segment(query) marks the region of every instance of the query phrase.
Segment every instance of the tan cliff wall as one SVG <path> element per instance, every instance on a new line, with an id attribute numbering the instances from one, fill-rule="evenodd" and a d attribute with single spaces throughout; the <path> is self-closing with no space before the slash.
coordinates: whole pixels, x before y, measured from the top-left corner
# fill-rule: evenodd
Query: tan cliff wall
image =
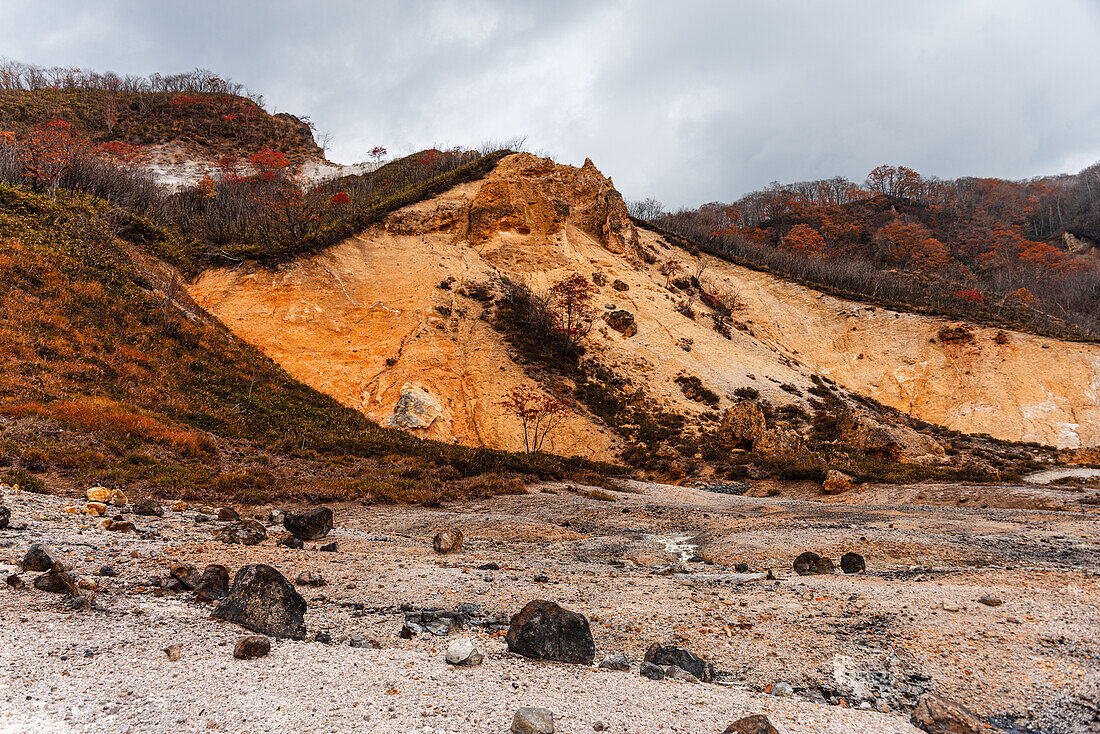
<path id="1" fill-rule="evenodd" d="M 1002 345 L 995 330 L 974 328 L 972 343 L 943 345 L 936 339 L 942 320 L 869 308 L 705 256 L 701 260 L 630 224 L 620 195 L 589 161 L 579 169 L 521 153 L 505 159 L 490 176 L 395 213 L 385 223 L 324 252 L 272 271 L 253 267 L 208 270 L 189 288 L 196 301 L 298 378 L 383 423 L 391 420 L 402 391 L 422 387 L 441 408 L 428 428 L 413 429 L 417 435 L 515 450 L 523 448 L 519 424 L 499 405 L 511 387 L 537 384 L 514 359 L 505 340 L 480 318 L 487 305 L 470 286 L 492 284 L 497 274 L 524 279 L 538 290 L 565 273 L 603 274 L 597 304 L 604 311 L 623 309 L 635 315 L 638 333 L 627 337 L 599 322 L 586 341 L 589 356 L 629 379 L 667 409 L 698 418 L 710 409 L 685 397 L 675 377 L 693 375 L 721 396 L 719 411 L 732 403 L 737 387 L 753 387 L 776 405 L 800 401 L 788 389 L 805 392 L 814 373 L 922 418 L 960 430 L 1068 446 L 1100 443 L 1100 346 L 1064 343 L 1009 331 Z M 672 257 L 710 287 L 731 287 L 744 305 L 734 318 L 744 324 L 727 339 L 714 330 L 705 305 L 668 286 L 657 265 Z M 548 441 L 549 451 L 611 459 L 619 450 L 619 439 L 595 418 L 578 409 Z M 695 320 L 676 308 L 689 299 Z M 628 290 L 610 286 L 618 279 Z"/>

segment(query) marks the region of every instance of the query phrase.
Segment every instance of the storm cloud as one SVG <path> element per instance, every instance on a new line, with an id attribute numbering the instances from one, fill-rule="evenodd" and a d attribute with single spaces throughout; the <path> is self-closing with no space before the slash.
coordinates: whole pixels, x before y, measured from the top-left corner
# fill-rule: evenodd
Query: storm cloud
<path id="1" fill-rule="evenodd" d="M 140 74 L 208 68 L 263 94 L 269 109 L 309 116 L 330 139 L 329 158 L 341 162 L 361 161 L 376 144 L 398 153 L 526 136 L 528 148 L 574 164 L 589 156 L 629 199 L 653 196 L 671 206 L 730 200 L 769 183 L 844 175 L 859 181 L 878 163 L 902 164 L 938 176 L 984 175 L 1017 178 L 1079 170 L 1100 157 L 1100 5 L 1090 0 L 960 0 L 953 2 L 522 2 L 483 0 L 479 2 L 58 2 L 3 0 L 0 55 L 26 62 Z"/>

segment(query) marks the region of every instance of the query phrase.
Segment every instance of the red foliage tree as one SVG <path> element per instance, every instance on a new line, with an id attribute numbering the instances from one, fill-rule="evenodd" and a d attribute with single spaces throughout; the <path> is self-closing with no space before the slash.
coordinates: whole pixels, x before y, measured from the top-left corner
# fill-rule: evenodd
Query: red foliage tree
<path id="1" fill-rule="evenodd" d="M 526 453 L 536 453 L 540 451 L 548 435 L 564 420 L 570 409 L 568 403 L 533 387 L 527 386 L 521 386 L 511 389 L 501 404 L 507 412 L 520 420 L 522 427 Z"/>
<path id="2" fill-rule="evenodd" d="M 817 230 L 807 224 L 795 224 L 780 241 L 780 247 L 788 251 L 808 257 L 823 256 L 826 245 L 825 240 Z"/>
<path id="3" fill-rule="evenodd" d="M 596 293 L 595 286 L 585 277 L 579 274 L 573 274 L 560 278 L 550 287 L 547 298 L 547 306 L 554 318 L 556 329 L 562 340 L 562 352 L 568 354 L 575 350 L 581 339 L 589 333 L 595 312 L 593 305 Z"/>

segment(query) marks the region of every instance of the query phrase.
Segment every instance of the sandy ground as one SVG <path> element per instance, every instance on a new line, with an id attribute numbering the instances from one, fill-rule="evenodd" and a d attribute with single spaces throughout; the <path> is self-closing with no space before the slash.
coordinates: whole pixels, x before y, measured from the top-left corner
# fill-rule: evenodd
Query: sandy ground
<path id="1" fill-rule="evenodd" d="M 338 553 L 278 548 L 279 527 L 258 547 L 226 546 L 210 537 L 220 523 L 195 524 L 193 511 L 136 520 L 144 535 L 105 533 L 85 516 L 62 513 L 64 498 L 24 494 L 4 498 L 21 530 L 0 530 L 0 571 L 9 572 L 32 542 L 48 542 L 85 578 L 109 562 L 121 575 L 102 580 L 94 611 L 68 612 L 59 596 L 28 589 L 0 593 L 0 731 L 39 732 L 295 731 L 302 732 L 504 732 L 518 706 L 546 706 L 554 711 L 559 732 L 588 732 L 600 720 L 613 732 L 721 732 L 732 719 L 765 712 L 781 732 L 914 732 L 907 719 L 912 698 L 927 689 L 958 700 L 1006 731 L 1054 733 L 1096 731 L 1099 679 L 1100 515 L 1086 507 L 1065 511 L 888 504 L 887 489 L 828 503 L 780 497 L 739 497 L 686 488 L 628 482 L 611 502 L 591 499 L 562 484 L 532 488 L 527 494 L 437 508 L 336 506 Z M 551 599 L 589 616 L 599 657 L 621 651 L 637 662 L 651 641 L 673 641 L 711 659 L 720 672 L 715 684 L 646 680 L 635 671 L 614 672 L 576 665 L 530 661 L 507 653 L 502 637 L 478 626 L 464 629 L 487 654 L 481 667 L 455 669 L 444 664 L 445 638 L 399 639 L 402 604 L 417 608 L 478 604 L 489 617 L 507 618 L 534 597 Z M 269 657 L 246 662 L 231 657 L 240 629 L 212 618 L 186 594 L 156 596 L 146 584 L 174 562 L 226 564 L 233 573 L 246 563 L 269 562 L 292 580 L 304 569 L 322 574 L 328 586 L 299 589 L 308 602 L 307 627 L 332 635 L 333 643 L 278 641 Z M 804 549 L 838 558 L 853 549 L 866 557 L 868 572 L 854 576 L 794 576 L 790 561 Z M 463 552 L 441 557 L 430 549 L 433 532 L 451 525 L 467 534 Z M 754 572 L 772 570 L 775 580 L 747 580 L 733 568 L 740 562 Z M 793 686 L 793 699 L 768 695 L 778 681 Z M 181 644 L 182 659 L 171 663 L 162 649 Z M 706 560 L 681 562 L 673 555 L 684 549 Z M 984 594 L 1004 601 L 994 608 L 977 602 Z M 354 635 L 367 647 L 348 645 Z"/>

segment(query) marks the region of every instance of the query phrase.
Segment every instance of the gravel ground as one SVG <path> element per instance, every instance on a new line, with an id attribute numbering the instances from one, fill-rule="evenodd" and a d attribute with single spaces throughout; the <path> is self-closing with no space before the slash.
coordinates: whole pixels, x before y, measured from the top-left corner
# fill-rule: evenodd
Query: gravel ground
<path id="1" fill-rule="evenodd" d="M 906 506 L 866 505 L 721 495 L 693 489 L 631 482 L 610 502 L 588 499 L 559 484 L 518 495 L 439 508 L 337 506 L 336 553 L 275 547 L 279 527 L 261 546 L 227 546 L 210 537 L 220 522 L 195 524 L 193 511 L 135 519 L 145 535 L 106 533 L 85 516 L 65 514 L 63 498 L 24 494 L 4 498 L 21 530 L 0 530 L 0 569 L 6 576 L 32 542 L 48 542 L 85 578 L 106 562 L 118 568 L 120 577 L 102 580 L 94 611 L 68 612 L 58 596 L 28 589 L 0 594 L 0 731 L 41 732 L 295 731 L 308 732 L 506 731 L 516 708 L 532 705 L 553 709 L 559 732 L 588 732 L 599 719 L 613 732 L 721 732 L 732 719 L 765 712 L 782 732 L 911 732 L 905 695 L 930 690 L 962 701 L 992 722 L 1015 731 L 1078 732 L 1100 723 L 1092 706 L 1100 682 L 1098 513 L 1056 512 L 1014 509 Z M 401 603 L 416 608 L 475 603 L 489 616 L 507 618 L 532 598 L 549 598 L 589 616 L 599 656 L 622 651 L 636 661 L 652 641 L 672 641 L 710 658 L 721 672 L 716 685 L 647 680 L 635 673 L 531 661 L 507 653 L 502 637 L 481 628 L 465 629 L 487 655 L 481 666 L 458 670 L 443 663 L 446 640 L 432 636 L 400 640 Z M 331 634 L 334 643 L 277 641 L 270 656 L 252 661 L 234 660 L 231 649 L 243 630 L 214 619 L 186 594 L 157 596 L 146 583 L 174 562 L 226 564 L 233 573 L 245 563 L 269 562 L 292 580 L 304 569 L 322 574 L 328 586 L 299 589 L 308 601 L 307 627 Z M 857 576 L 792 576 L 790 560 L 804 549 L 833 556 L 855 549 L 867 558 L 868 572 Z M 463 553 L 441 557 L 430 550 L 432 533 L 450 525 L 467 534 Z M 706 562 L 677 563 L 670 551 L 685 539 Z M 740 562 L 754 571 L 772 570 L 776 580 L 748 579 L 733 568 Z M 778 698 L 765 692 L 781 680 L 795 688 L 795 698 Z M 183 657 L 172 663 L 162 650 L 179 643 Z M 976 602 L 984 594 L 1004 600 L 997 608 Z M 346 644 L 354 634 L 366 640 L 363 649 Z M 477 570 L 492 561 L 500 570 Z"/>

